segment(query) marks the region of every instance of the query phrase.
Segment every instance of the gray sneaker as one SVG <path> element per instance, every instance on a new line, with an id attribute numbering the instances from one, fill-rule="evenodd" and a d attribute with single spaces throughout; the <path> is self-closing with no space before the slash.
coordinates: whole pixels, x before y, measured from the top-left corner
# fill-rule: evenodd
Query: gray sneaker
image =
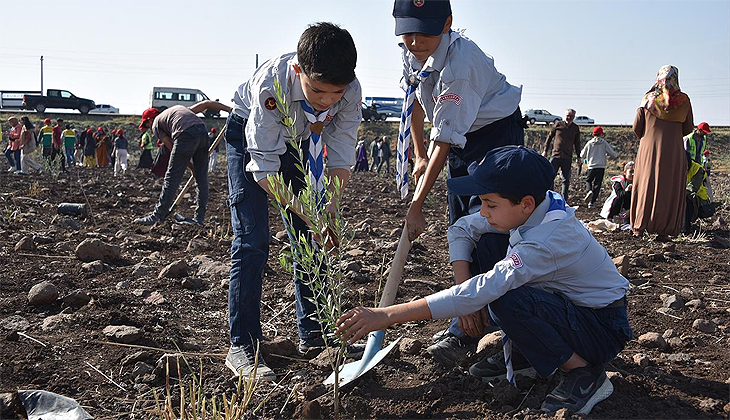
<path id="1" fill-rule="evenodd" d="M 144 225 L 145 226 L 149 226 L 153 225 L 159 221 L 159 220 L 155 215 L 151 214 L 148 215 L 143 217 L 142 217 L 134 219 L 133 223 L 138 224 Z"/>
<path id="2" fill-rule="evenodd" d="M 317 339 L 307 340 L 300 339 L 298 350 L 299 354 L 305 357 L 315 357 L 324 350 L 324 341 L 320 336 Z M 366 344 L 356 343 L 347 345 L 347 358 L 351 358 L 356 359 L 361 357 L 364 352 Z M 328 340 L 328 344 L 332 347 L 339 344 L 336 339 L 333 338 Z"/>
<path id="3" fill-rule="evenodd" d="M 465 342 L 451 333 L 446 333 L 441 340 L 427 348 L 427 352 L 436 360 L 445 366 L 450 368 L 462 364 L 472 355 L 476 352 L 477 343 L 470 344 Z"/>
<path id="4" fill-rule="evenodd" d="M 613 386 L 607 376 L 603 367 L 599 366 L 588 366 L 574 369 L 566 373 L 560 372 L 561 379 L 558 385 L 546 398 L 541 407 L 542 412 L 552 413 L 564 408 L 576 414 L 589 414 L 593 407 L 610 396 L 613 391 Z"/>
<path id="5" fill-rule="evenodd" d="M 506 378 L 507 370 L 503 351 L 499 351 L 491 356 L 487 357 L 469 367 L 469 374 L 476 377 L 480 378 L 486 383 L 498 378 Z M 520 352 L 512 351 L 512 361 L 513 371 L 515 375 L 519 374 L 524 376 L 528 376 L 534 378 L 536 375 L 536 371 L 527 360 Z"/>
<path id="6" fill-rule="evenodd" d="M 259 355 L 257 364 L 255 361 L 255 349 L 251 346 L 238 346 L 232 344 L 226 357 L 226 366 L 232 370 L 236 377 L 242 375 L 249 378 L 255 370 L 255 379 L 259 379 L 265 381 L 272 381 L 276 379 L 276 375 L 266 364 L 263 358 Z"/>

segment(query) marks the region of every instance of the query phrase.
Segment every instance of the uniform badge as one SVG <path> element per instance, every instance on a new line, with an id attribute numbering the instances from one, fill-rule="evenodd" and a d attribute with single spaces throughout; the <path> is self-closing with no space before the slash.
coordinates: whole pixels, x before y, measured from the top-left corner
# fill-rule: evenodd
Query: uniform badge
<path id="1" fill-rule="evenodd" d="M 516 268 L 520 268 L 524 265 L 523 264 L 519 255 L 520 254 L 514 253 L 512 253 L 509 257 L 515 269 Z"/>
<path id="2" fill-rule="evenodd" d="M 413 4 L 417 7 L 422 7 L 424 5 L 425 1 L 426 0 L 413 0 Z"/>
<path id="3" fill-rule="evenodd" d="M 408 86 L 412 86 L 415 88 L 419 85 L 420 81 L 420 79 L 418 78 L 416 73 L 414 73 L 409 75 L 406 81 Z"/>
<path id="4" fill-rule="evenodd" d="M 270 97 L 265 100 L 264 105 L 267 110 L 272 110 L 276 109 L 276 101 L 274 97 Z"/>
<path id="5" fill-rule="evenodd" d="M 443 94 L 438 97 L 438 103 L 441 103 L 449 101 L 452 102 L 459 106 L 462 99 L 459 95 L 451 93 L 446 93 L 448 94 Z"/>

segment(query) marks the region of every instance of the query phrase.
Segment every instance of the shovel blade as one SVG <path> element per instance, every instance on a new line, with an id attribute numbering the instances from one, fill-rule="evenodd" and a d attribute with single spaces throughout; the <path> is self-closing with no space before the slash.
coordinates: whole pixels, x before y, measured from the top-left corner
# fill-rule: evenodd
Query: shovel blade
<path id="1" fill-rule="evenodd" d="M 361 360 L 345 364 L 342 368 L 339 374 L 339 386 L 342 387 L 355 380 L 370 370 L 382 360 L 398 343 L 402 337 L 400 337 L 384 349 L 381 349 L 384 336 L 384 330 L 369 333 L 367 344 Z M 323 383 L 326 385 L 333 385 L 335 381 L 334 371 Z"/>

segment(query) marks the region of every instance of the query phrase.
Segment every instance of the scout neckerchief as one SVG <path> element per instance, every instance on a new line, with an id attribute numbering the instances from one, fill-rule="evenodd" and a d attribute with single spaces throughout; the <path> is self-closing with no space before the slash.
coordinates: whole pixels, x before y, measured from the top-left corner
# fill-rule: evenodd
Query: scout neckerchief
<path id="1" fill-rule="evenodd" d="M 540 224 L 544 224 L 552 221 L 564 219 L 567 215 L 565 199 L 559 194 L 548 190 L 546 198 L 550 200 L 549 208 Z M 502 339 L 503 349 L 506 367 L 506 377 L 509 382 L 516 385 L 516 383 L 512 361 L 512 341 L 502 330 Z M 508 256 L 511 254 L 512 246 L 511 243 L 507 251 Z"/>
<path id="2" fill-rule="evenodd" d="M 315 187 L 319 194 L 318 200 L 321 207 L 324 203 L 325 193 L 324 178 L 324 167 L 323 144 L 321 138 L 324 125 L 324 121 L 328 115 L 329 109 L 318 113 L 305 100 L 301 100 L 301 107 L 304 112 L 307 119 L 310 123 L 310 133 L 308 152 L 308 163 L 310 180 Z"/>
<path id="3" fill-rule="evenodd" d="M 406 197 L 408 193 L 408 160 L 410 148 L 411 134 L 411 124 L 413 105 L 416 93 L 416 89 L 419 83 L 430 75 L 432 71 L 425 71 L 416 70 L 409 76 L 407 81 L 408 87 L 406 91 L 405 98 L 403 105 L 397 146 L 397 151 L 396 174 L 397 187 L 400 191 L 402 199 Z"/>

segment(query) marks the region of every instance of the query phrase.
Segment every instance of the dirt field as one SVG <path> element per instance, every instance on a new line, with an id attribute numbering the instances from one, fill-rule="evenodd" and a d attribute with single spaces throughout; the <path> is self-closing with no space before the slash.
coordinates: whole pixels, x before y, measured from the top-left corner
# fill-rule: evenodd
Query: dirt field
<path id="1" fill-rule="evenodd" d="M 226 270 L 229 262 L 230 222 L 225 171 L 221 162 L 212 180 L 206 227 L 201 229 L 168 223 L 150 229 L 133 226 L 132 219 L 153 209 L 162 183 L 147 172 L 132 169 L 125 179 L 115 179 L 111 168 L 76 169 L 54 181 L 46 175 L 20 176 L 9 174 L 3 161 L 0 182 L 0 393 L 23 389 L 44 389 L 74 398 L 98 419 L 150 419 L 148 410 L 154 406 L 153 389 L 163 394 L 166 378 L 162 351 L 110 344 L 116 340 L 104 334 L 105 327 L 124 325 L 139 328 L 139 337 L 130 338 L 130 345 L 206 354 L 202 357 L 188 356 L 196 371 L 200 362 L 207 395 L 231 394 L 236 385 L 222 359 L 228 345 Z M 629 319 L 637 337 L 607 368 L 616 390 L 610 398 L 595 407 L 590 419 L 645 418 L 670 419 L 727 418 L 730 407 L 730 311 L 729 201 L 730 176 L 725 168 L 712 173 L 716 199 L 725 205 L 692 236 L 681 236 L 668 245 L 620 231 L 595 235 L 613 257 L 629 257 Z M 432 334 L 446 326 L 446 321 L 423 321 L 398 326 L 387 330 L 386 342 L 402 336 L 413 340 L 343 392 L 343 418 L 547 418 L 536 411 L 554 384 L 553 380 L 520 378 L 518 390 L 502 382 L 488 384 L 467 375 L 465 367 L 444 369 L 425 352 Z M 297 341 L 291 279 L 279 266 L 281 220 L 271 211 L 271 252 L 264 278 L 262 317 L 269 345 L 264 350 L 268 363 L 279 375 L 279 382 L 259 385 L 254 403 L 269 398 L 252 417 L 269 418 L 332 417 L 332 399 L 320 383 L 330 372 L 294 354 Z M 361 268 L 348 283 L 348 297 L 353 304 L 375 302 L 379 282 L 393 255 L 407 206 L 397 199 L 393 180 L 370 173 L 355 173 L 347 190 L 343 213 L 356 231 L 351 257 Z M 427 204 L 428 231 L 414 244 L 397 299 L 400 303 L 427 295 L 452 284 L 446 245 L 445 183 L 440 180 Z M 121 255 L 101 264 L 86 264 L 75 256 L 74 249 L 85 239 L 97 239 L 120 248 Z M 29 289 L 46 280 L 58 289 L 58 298 L 50 303 L 29 305 Z M 84 203 L 88 197 L 92 217 L 84 218 L 57 215 L 56 206 L 62 202 Z M 613 136 L 626 158 L 637 145 L 626 129 L 614 129 Z M 188 266 L 178 278 L 159 277 L 160 270 L 180 259 Z M 363 127 L 364 139 L 392 132 L 392 124 L 371 124 Z M 730 142 L 726 132 L 709 141 L 721 162 Z M 598 218 L 599 209 L 578 208 L 577 215 L 586 222 Z M 640 344 L 638 337 L 651 331 L 666 337 Z M 190 216 L 195 192 L 181 204 L 180 212 Z M 545 131 L 529 130 L 528 145 L 540 141 Z M 14 249 L 27 235 L 32 242 L 22 250 Z M 571 192 L 578 197 L 583 184 L 574 181 Z M 699 330 L 692 325 L 699 319 L 710 321 Z M 491 344 L 482 353 L 499 350 Z"/>

